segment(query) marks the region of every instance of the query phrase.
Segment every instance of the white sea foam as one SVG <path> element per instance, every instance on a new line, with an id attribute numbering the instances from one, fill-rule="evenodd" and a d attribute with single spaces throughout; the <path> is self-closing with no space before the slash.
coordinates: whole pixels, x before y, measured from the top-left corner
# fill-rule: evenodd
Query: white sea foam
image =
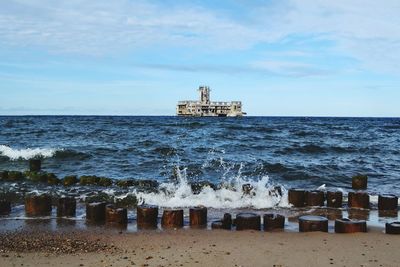
<path id="1" fill-rule="evenodd" d="M 163 207 L 185 207 L 203 205 L 212 208 L 253 208 L 257 209 L 277 207 L 290 207 L 287 198 L 287 190 L 281 186 L 282 196 L 276 193 L 275 185 L 270 183 L 268 175 L 263 177 L 257 181 L 247 181 L 238 177 L 234 177 L 231 182 L 229 187 L 214 190 L 207 186 L 203 188 L 199 194 L 193 194 L 191 187 L 186 178 L 186 170 L 178 172 L 178 183 L 164 183 L 160 185 L 160 191 L 150 193 L 146 192 L 138 192 L 135 188 L 124 196 L 132 195 L 136 195 L 140 204 L 143 203 L 157 205 Z M 243 194 L 242 187 L 243 184 L 250 184 L 252 188 L 250 194 Z"/>
<path id="2" fill-rule="evenodd" d="M 49 148 L 34 148 L 18 149 L 14 149 L 8 146 L 2 145 L 0 145 L 0 155 L 8 157 L 11 160 L 25 159 L 26 160 L 36 157 L 42 157 L 46 158 L 54 156 L 54 155 L 57 151 L 57 149 Z"/>

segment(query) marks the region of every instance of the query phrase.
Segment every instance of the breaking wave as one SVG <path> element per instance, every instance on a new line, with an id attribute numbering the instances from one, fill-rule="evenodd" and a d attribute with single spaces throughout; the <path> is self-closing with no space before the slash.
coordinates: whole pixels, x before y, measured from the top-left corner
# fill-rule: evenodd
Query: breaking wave
<path id="1" fill-rule="evenodd" d="M 7 157 L 11 160 L 15 160 L 22 159 L 26 160 L 38 157 L 46 158 L 54 156 L 57 151 L 57 149 L 47 148 L 34 148 L 18 149 L 14 149 L 8 146 L 4 145 L 0 145 L 0 155 Z"/>
<path id="2" fill-rule="evenodd" d="M 143 203 L 157 205 L 163 207 L 186 207 L 203 205 L 212 208 L 253 208 L 258 209 L 278 207 L 290 207 L 287 198 L 287 191 L 283 186 L 279 186 L 281 192 L 278 192 L 276 184 L 271 183 L 267 175 L 256 181 L 249 181 L 243 180 L 240 176 L 234 177 L 231 181 L 227 181 L 226 184 L 215 190 L 209 186 L 204 186 L 199 193 L 194 193 L 186 177 L 186 168 L 178 172 L 178 183 L 161 183 L 158 192 L 139 192 L 135 189 L 127 193 L 125 197 L 129 195 L 135 195 L 139 203 Z M 251 189 L 245 194 L 242 189 L 244 185 Z"/>

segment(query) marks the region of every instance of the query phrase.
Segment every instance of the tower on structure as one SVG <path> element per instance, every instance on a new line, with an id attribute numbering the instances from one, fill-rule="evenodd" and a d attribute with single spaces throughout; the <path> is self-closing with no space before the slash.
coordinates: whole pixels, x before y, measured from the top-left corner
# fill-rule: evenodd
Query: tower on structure
<path id="1" fill-rule="evenodd" d="M 209 105 L 210 103 L 210 90 L 209 86 L 200 86 L 198 90 L 200 93 L 200 100 L 202 104 L 204 104 Z"/>

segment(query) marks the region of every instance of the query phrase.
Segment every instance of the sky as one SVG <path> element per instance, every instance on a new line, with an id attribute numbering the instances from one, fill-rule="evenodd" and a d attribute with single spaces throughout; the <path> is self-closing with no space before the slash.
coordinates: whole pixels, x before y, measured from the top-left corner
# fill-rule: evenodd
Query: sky
<path id="1" fill-rule="evenodd" d="M 98 0 L 94 1 L 6 0 L 0 2 L 0 115 L 174 115 L 177 101 L 198 99 L 198 85 L 210 85 L 211 99 L 217 101 L 241 100 L 243 108 L 250 116 L 363 116 L 400 117 L 400 0 L 275 0 L 203 0 L 153 0 Z"/>

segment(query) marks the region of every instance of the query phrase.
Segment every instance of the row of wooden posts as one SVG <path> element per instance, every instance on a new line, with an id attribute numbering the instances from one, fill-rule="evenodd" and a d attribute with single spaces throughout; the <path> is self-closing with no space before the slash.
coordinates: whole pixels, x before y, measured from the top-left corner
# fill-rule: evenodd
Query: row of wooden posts
<path id="1" fill-rule="evenodd" d="M 325 200 L 326 202 L 326 206 L 330 208 L 342 208 L 343 204 L 343 193 L 340 191 L 327 191 L 327 192 L 315 190 L 308 191 L 303 189 L 290 189 L 288 193 L 289 203 L 295 207 L 316 206 L 325 206 Z M 353 208 L 370 209 L 370 197 L 368 193 L 360 191 L 354 192 L 348 192 L 348 207 Z M 398 197 L 394 195 L 390 194 L 383 194 L 378 196 L 378 209 L 381 210 L 393 211 L 397 211 L 398 207 Z"/>
<path id="2" fill-rule="evenodd" d="M 111 204 L 104 202 L 86 203 L 86 220 L 90 223 L 101 224 L 105 223 L 110 224 L 125 225 L 128 223 L 127 208 L 119 208 Z M 230 213 L 225 213 L 222 219 L 211 223 L 211 229 L 223 229 L 230 230 L 232 226 L 236 226 L 236 230 L 261 230 L 261 216 L 258 214 L 247 212 L 237 214 L 234 220 Z M 28 216 L 46 216 L 51 214 L 52 208 L 52 198 L 47 194 L 27 196 L 25 200 L 25 211 Z M 137 225 L 138 229 L 156 229 L 158 226 L 158 218 L 159 210 L 158 206 L 150 205 L 139 205 L 137 208 Z M 299 217 L 299 232 L 317 231 L 328 232 L 328 219 L 321 216 L 315 216 L 308 215 Z M 166 229 L 171 228 L 182 228 L 184 225 L 184 209 L 164 209 L 161 219 L 161 226 Z M 345 218 L 335 219 L 335 232 L 340 233 L 367 232 L 367 225 L 365 220 L 352 220 Z M 207 227 L 207 207 L 200 206 L 189 209 L 189 225 L 194 228 L 203 228 Z M 76 213 L 76 199 L 71 197 L 62 197 L 58 199 L 57 208 L 57 217 L 74 217 Z M 284 229 L 285 223 L 285 217 L 278 214 L 263 214 L 263 228 L 266 232 L 278 229 Z M 400 234 L 400 222 L 386 223 L 386 233 L 393 234 Z M 0 214 L 4 215 L 11 213 L 11 206 L 10 202 L 4 201 L 0 201 Z"/>

